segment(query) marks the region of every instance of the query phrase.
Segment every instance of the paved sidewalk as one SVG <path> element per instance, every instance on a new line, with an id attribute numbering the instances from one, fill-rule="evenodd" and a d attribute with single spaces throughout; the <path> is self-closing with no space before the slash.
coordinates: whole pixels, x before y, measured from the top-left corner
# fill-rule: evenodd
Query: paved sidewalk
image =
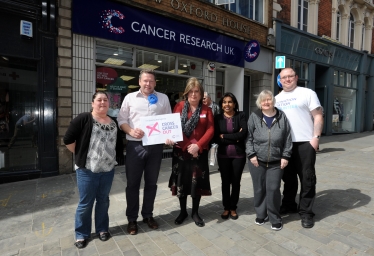
<path id="1" fill-rule="evenodd" d="M 223 209 L 221 202 L 221 182 L 217 167 L 211 169 L 211 185 L 213 196 L 202 198 L 200 212 L 206 223 L 205 227 L 199 229 L 189 217 L 181 226 L 175 226 L 174 221 L 179 211 L 179 203 L 177 198 L 172 196 L 167 186 L 171 167 L 170 160 L 163 160 L 158 186 L 154 215 L 161 227 L 157 230 L 151 230 L 139 219 L 139 235 L 131 236 L 126 233 L 127 221 L 125 214 L 126 202 L 125 192 L 126 182 L 124 166 L 117 168 L 111 193 L 110 220 L 110 230 L 114 237 L 103 243 L 94 234 L 86 249 L 77 250 L 74 245 L 74 215 L 78 200 L 75 174 L 4 184 L 0 185 L 0 255 L 60 255 L 192 255 L 350 255 L 374 255 L 374 204 L 371 199 L 374 195 L 374 171 L 372 166 L 374 158 L 374 132 L 330 136 L 321 138 L 321 152 L 317 154 L 317 196 L 314 207 L 316 224 L 313 229 L 305 229 L 301 227 L 299 216 L 295 214 L 283 216 L 284 228 L 280 231 L 271 231 L 269 222 L 262 226 L 254 225 L 253 194 L 252 181 L 246 165 L 243 175 L 238 213 L 240 217 L 236 220 L 223 220 L 219 217 Z M 188 199 L 189 214 L 191 207 L 191 199 Z"/>

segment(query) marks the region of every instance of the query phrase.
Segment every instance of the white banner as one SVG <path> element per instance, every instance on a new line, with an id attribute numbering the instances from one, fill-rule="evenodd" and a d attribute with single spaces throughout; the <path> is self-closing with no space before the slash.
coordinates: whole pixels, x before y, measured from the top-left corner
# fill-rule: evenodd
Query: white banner
<path id="1" fill-rule="evenodd" d="M 149 145 L 160 144 L 164 144 L 168 138 L 174 142 L 183 141 L 183 136 L 180 117 L 179 112 L 174 114 L 169 114 L 153 116 L 142 117 L 140 118 L 141 126 L 140 128 L 144 131 L 145 135 L 143 136 L 142 141 L 144 146 Z"/>

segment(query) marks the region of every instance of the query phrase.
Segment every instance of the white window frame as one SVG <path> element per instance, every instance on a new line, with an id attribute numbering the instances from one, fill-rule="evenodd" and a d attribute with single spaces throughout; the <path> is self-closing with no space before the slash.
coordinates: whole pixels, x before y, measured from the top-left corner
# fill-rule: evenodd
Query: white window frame
<path id="1" fill-rule="evenodd" d="M 348 46 L 352 48 L 354 48 L 354 44 L 355 40 L 354 41 L 355 29 L 355 20 L 353 15 L 351 12 L 349 20 L 348 33 Z"/>
<path id="2" fill-rule="evenodd" d="M 250 7 L 251 2 L 253 5 L 253 12 L 249 15 L 250 17 L 242 15 L 243 16 L 249 19 L 254 20 L 261 23 L 265 25 L 267 25 L 267 20 L 268 20 L 266 7 L 267 8 L 269 5 L 269 0 L 233 0 L 235 1 L 229 0 L 214 0 L 216 4 L 216 5 L 221 5 L 226 9 L 238 14 L 241 15 L 241 9 L 240 11 L 239 5 L 239 1 L 247 1 Z M 256 1 L 257 1 L 262 4 L 262 10 L 260 16 L 261 14 L 262 19 L 260 21 L 260 17 L 255 17 L 256 13 L 256 11 L 258 8 L 256 5 Z M 222 3 L 224 2 L 236 3 L 236 7 L 235 9 L 233 8 L 232 10 L 231 4 L 228 4 Z M 250 13 L 250 10 L 248 10 L 248 13 Z M 221 3 L 219 4 L 218 3 L 219 2 L 223 2 Z"/>
<path id="3" fill-rule="evenodd" d="M 306 9 L 307 15 L 307 17 L 309 13 L 309 5 L 308 0 L 298 0 L 298 15 L 297 24 L 297 28 L 304 31 L 308 31 L 308 17 L 307 18 L 306 24 L 303 23 L 304 19 L 304 9 Z M 305 4 L 306 2 L 308 6 L 306 7 L 305 8 Z"/>
<path id="4" fill-rule="evenodd" d="M 336 24 L 335 39 L 339 41 L 341 36 L 341 23 L 342 21 L 340 11 L 337 11 L 336 16 Z"/>
<path id="5" fill-rule="evenodd" d="M 291 16 L 290 25 L 301 30 L 317 35 L 318 33 L 318 11 L 320 0 L 291 0 Z M 301 23 L 304 18 L 304 13 L 299 13 L 299 3 L 302 3 L 302 8 L 304 8 L 304 3 L 308 3 L 307 12 L 307 17 L 306 30 L 304 30 L 300 26 L 299 21 L 300 19 Z M 301 15 L 300 17 L 298 16 Z"/>

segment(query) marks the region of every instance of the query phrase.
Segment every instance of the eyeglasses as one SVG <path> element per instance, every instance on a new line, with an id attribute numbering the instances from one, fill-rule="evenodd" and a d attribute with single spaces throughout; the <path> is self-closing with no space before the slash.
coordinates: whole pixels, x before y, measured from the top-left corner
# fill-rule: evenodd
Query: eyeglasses
<path id="1" fill-rule="evenodd" d="M 287 75 L 289 76 L 285 76 L 281 77 L 282 80 L 291 79 L 292 79 L 297 75 Z"/>

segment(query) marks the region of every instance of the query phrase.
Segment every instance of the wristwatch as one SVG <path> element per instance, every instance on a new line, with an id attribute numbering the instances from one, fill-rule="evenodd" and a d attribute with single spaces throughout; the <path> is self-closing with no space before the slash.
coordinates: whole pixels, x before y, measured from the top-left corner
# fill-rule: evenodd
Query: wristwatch
<path id="1" fill-rule="evenodd" d="M 319 138 L 322 136 L 316 135 L 318 136 L 313 136 L 313 138 L 321 139 Z"/>

